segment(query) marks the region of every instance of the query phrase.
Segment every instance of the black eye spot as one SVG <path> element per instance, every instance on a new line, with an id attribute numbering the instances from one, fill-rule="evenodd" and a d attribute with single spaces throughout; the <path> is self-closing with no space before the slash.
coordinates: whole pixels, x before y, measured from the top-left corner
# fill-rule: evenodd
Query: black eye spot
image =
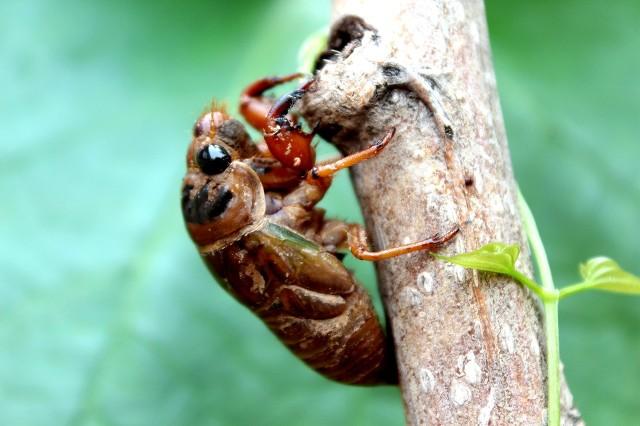
<path id="1" fill-rule="evenodd" d="M 198 152 L 197 161 L 199 167 L 201 171 L 208 175 L 215 175 L 224 172 L 230 164 L 232 160 L 230 154 L 221 145 L 211 144 L 206 146 Z"/>
<path id="2" fill-rule="evenodd" d="M 184 186 L 182 190 L 182 194 L 181 201 L 182 209 L 185 210 L 188 206 L 190 195 L 191 190 L 195 187 L 194 186 L 189 184 L 184 185 Z"/>
<path id="3" fill-rule="evenodd" d="M 233 197 L 233 194 L 228 188 L 224 187 L 219 191 L 208 212 L 208 217 L 210 220 L 215 218 L 225 212 L 231 201 Z"/>

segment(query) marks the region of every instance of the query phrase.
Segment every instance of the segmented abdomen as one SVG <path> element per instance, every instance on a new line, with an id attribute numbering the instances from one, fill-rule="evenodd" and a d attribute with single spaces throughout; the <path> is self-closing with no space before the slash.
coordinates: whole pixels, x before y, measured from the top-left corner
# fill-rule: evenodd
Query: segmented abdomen
<path id="1" fill-rule="evenodd" d="M 356 282 L 340 261 L 329 253 L 322 251 L 316 253 L 283 242 L 266 233 L 258 231 L 246 236 L 222 250 L 204 257 L 206 264 L 230 293 L 259 316 L 290 350 L 311 367 L 328 378 L 348 384 L 361 384 L 398 383 L 395 367 L 386 344 L 385 336 L 366 290 Z"/>

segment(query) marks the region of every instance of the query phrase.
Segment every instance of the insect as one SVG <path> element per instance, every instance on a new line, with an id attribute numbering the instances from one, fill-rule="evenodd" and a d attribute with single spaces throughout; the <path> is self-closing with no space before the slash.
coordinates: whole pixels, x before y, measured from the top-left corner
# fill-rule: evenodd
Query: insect
<path id="1" fill-rule="evenodd" d="M 187 229 L 208 268 L 229 293 L 249 308 L 302 360 L 324 376 L 343 383 L 358 384 L 398 383 L 394 360 L 368 294 L 343 265 L 339 257 L 341 250 L 349 249 L 355 257 L 368 260 L 380 260 L 419 250 L 435 250 L 455 236 L 458 228 L 416 243 L 375 252 L 369 251 L 364 230 L 359 226 L 325 218 L 323 210 L 315 207 L 327 191 L 336 172 L 378 155 L 393 138 L 395 130 L 391 128 L 385 136 L 364 150 L 338 160 L 316 163 L 311 133 L 304 132 L 289 111 L 313 84 L 312 80 L 274 102 L 262 94 L 273 87 L 301 76 L 294 75 L 261 79 L 246 88 L 241 97 L 240 112 L 250 125 L 263 132 L 264 142 L 254 144 L 242 124 L 215 104 L 197 119 L 187 154 L 187 171 L 182 188 L 182 209 Z"/>

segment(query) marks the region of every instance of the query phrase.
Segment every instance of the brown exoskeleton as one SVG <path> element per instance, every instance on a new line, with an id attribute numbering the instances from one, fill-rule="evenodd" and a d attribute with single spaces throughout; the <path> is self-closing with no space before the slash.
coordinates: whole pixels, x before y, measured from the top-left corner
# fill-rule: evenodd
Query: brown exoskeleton
<path id="1" fill-rule="evenodd" d="M 393 139 L 394 128 L 367 149 L 339 160 L 315 164 L 315 154 L 310 142 L 314 135 L 303 132 L 288 113 L 293 104 L 311 87 L 312 81 L 274 103 L 261 95 L 274 86 L 298 77 L 291 76 L 262 79 L 248 87 L 242 95 L 240 111 L 250 124 L 263 132 L 265 144 L 253 144 L 242 124 L 215 105 L 197 119 L 187 155 L 187 170 L 182 189 L 182 209 L 188 232 L 198 248 L 207 266 L 231 294 L 257 314 L 278 337 L 302 360 L 328 378 L 352 384 L 397 383 L 397 377 L 392 354 L 388 353 L 384 334 L 367 293 L 336 256 L 339 250 L 348 248 L 357 259 L 380 260 L 419 250 L 435 250 L 459 232 L 457 227 L 446 233 L 416 243 L 375 252 L 369 251 L 364 230 L 359 226 L 324 218 L 324 211 L 315 207 L 329 187 L 334 173 L 377 155 Z"/>

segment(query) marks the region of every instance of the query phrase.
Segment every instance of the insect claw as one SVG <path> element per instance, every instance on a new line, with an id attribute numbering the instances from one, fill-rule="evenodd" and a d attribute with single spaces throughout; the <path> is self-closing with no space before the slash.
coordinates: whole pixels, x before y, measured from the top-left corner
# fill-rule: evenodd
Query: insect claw
<path id="1" fill-rule="evenodd" d="M 391 140 L 394 136 L 396 132 L 396 128 L 392 127 L 385 135 L 384 137 L 375 141 L 371 146 L 377 148 L 378 151 L 383 149 Z"/>

